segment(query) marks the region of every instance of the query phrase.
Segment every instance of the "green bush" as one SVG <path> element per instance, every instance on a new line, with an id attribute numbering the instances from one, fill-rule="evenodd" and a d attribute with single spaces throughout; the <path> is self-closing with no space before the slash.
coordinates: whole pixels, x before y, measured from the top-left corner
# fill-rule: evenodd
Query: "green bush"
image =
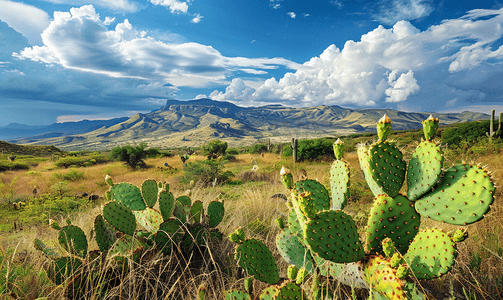
<path id="1" fill-rule="evenodd" d="M 312 160 L 317 160 L 321 159 L 325 157 L 331 159 L 331 160 L 335 158 L 333 152 L 333 141 L 324 139 L 317 139 L 313 140 L 302 140 L 298 142 L 299 161 Z"/>
<path id="2" fill-rule="evenodd" d="M 254 145 L 250 148 L 249 153 L 254 154 L 259 154 L 265 152 L 267 152 L 267 146 L 268 145 L 260 143 L 262 144 L 256 144 Z"/>
<path id="3" fill-rule="evenodd" d="M 227 142 L 224 142 L 220 140 L 213 140 L 209 142 L 209 143 L 202 146 L 203 154 L 207 156 L 208 159 L 215 159 L 221 156 L 225 155 L 227 147 L 228 147 Z"/>
<path id="4" fill-rule="evenodd" d="M 288 143 L 286 144 L 284 144 L 282 150 L 282 156 L 285 157 L 289 157 L 293 155 L 293 151 L 290 144 Z"/>
<path id="5" fill-rule="evenodd" d="M 147 164 L 143 161 L 147 156 L 148 152 L 146 143 L 142 143 L 137 146 L 125 145 L 127 146 L 119 146 L 112 149 L 109 155 L 109 158 L 124 162 L 134 169 L 137 167 L 145 168 Z"/>
<path id="6" fill-rule="evenodd" d="M 83 166 L 84 161 L 85 161 L 83 157 L 69 156 L 68 157 L 64 157 L 59 159 L 59 160 L 54 163 L 57 167 L 62 167 L 67 168 L 73 165 L 79 166 Z"/>
<path id="7" fill-rule="evenodd" d="M 18 162 L 2 161 L 0 161 L 0 173 L 1 171 L 14 170 L 28 170 L 29 168 L 29 166 L 27 164 Z"/>
<path id="8" fill-rule="evenodd" d="M 53 177 L 61 181 L 76 181 L 84 178 L 84 172 L 80 172 L 74 169 L 73 169 L 68 172 L 69 173 L 64 174 L 58 173 L 54 173 Z"/>
<path id="9" fill-rule="evenodd" d="M 231 178 L 234 174 L 229 171 L 223 171 L 224 166 L 224 162 L 219 162 L 212 160 L 207 160 L 203 161 L 189 162 L 184 169 L 184 175 L 181 182 L 188 183 L 191 181 L 197 182 L 203 186 L 207 186 L 213 183 L 220 184 L 225 182 Z"/>
<path id="10" fill-rule="evenodd" d="M 486 132 L 489 132 L 490 122 L 488 119 L 483 121 L 477 121 L 461 123 L 454 127 L 450 128 L 446 128 L 442 133 L 442 143 L 446 144 L 450 147 L 458 147 L 461 142 L 473 143 L 481 138 L 487 138 Z"/>
<path id="11" fill-rule="evenodd" d="M 238 155 L 239 153 L 240 152 L 236 149 L 228 149 L 226 152 L 226 154 L 234 155 Z"/>
<path id="12" fill-rule="evenodd" d="M 230 154 L 226 154 L 220 158 L 224 161 L 235 162 L 237 160 L 235 156 Z"/>

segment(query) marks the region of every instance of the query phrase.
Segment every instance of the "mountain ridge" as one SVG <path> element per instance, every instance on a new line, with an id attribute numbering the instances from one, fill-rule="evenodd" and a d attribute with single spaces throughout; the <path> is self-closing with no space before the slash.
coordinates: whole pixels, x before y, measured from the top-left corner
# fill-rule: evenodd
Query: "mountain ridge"
<path id="1" fill-rule="evenodd" d="M 139 113 L 129 118 L 114 119 L 107 123 L 82 123 L 88 125 L 85 130 L 76 128 L 78 124 L 73 124 L 73 131 L 67 128 L 64 134 L 60 132 L 44 133 L 38 136 L 13 139 L 9 142 L 37 145 L 53 145 L 59 148 L 72 150 L 85 149 L 104 150 L 120 145 L 144 142 L 153 147 L 166 148 L 189 146 L 196 147 L 212 139 L 220 139 L 226 141 L 232 146 L 250 145 L 261 139 L 270 138 L 273 143 L 285 142 L 293 138 L 311 138 L 342 135 L 365 132 L 375 132 L 375 124 L 385 113 L 392 119 L 394 130 L 416 129 L 421 127 L 421 122 L 431 114 L 440 119 L 441 124 L 447 124 L 477 120 L 488 119 L 489 115 L 471 112 L 454 113 L 410 112 L 387 109 L 352 109 L 325 105 L 313 107 L 294 108 L 281 105 L 269 105 L 258 107 L 241 107 L 229 102 L 207 99 L 188 100 L 167 100 L 165 105 L 148 113 Z"/>

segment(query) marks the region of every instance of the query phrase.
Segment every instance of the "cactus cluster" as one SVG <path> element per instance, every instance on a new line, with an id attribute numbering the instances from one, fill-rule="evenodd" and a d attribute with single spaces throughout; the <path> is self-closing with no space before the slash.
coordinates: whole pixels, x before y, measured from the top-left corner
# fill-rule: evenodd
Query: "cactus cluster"
<path id="1" fill-rule="evenodd" d="M 103 273 L 106 285 L 119 282 L 112 278 L 113 274 L 123 273 L 114 269 L 126 269 L 129 261 L 140 262 L 145 253 L 153 251 L 168 255 L 176 248 L 182 253 L 189 255 L 197 248 L 206 247 L 211 240 L 222 240 L 222 234 L 215 228 L 222 220 L 225 212 L 223 203 L 215 200 L 208 205 L 206 214 L 201 200 L 193 202 L 186 196 L 174 197 L 166 183 L 158 183 L 154 180 L 145 180 L 140 188 L 128 183 L 115 184 L 108 175 L 105 180 L 111 186 L 106 195 L 108 202 L 103 206 L 102 213 L 96 216 L 91 234 L 95 239 L 99 250 L 88 251 L 89 242 L 83 230 L 67 221 L 68 225 L 63 227 L 51 220 L 51 227 L 59 230 L 58 241 L 64 253 L 48 247 L 40 240 L 36 238 L 33 245 L 52 261 L 48 271 L 49 278 L 56 284 L 66 284 L 68 298 L 81 298 L 86 289 L 84 284 L 92 281 L 93 276 Z M 104 260 L 111 262 L 112 269 L 103 272 Z M 91 266 L 91 271 L 84 270 L 84 266 Z M 158 203 L 159 211 L 153 207 Z"/>
<path id="2" fill-rule="evenodd" d="M 349 197 L 349 167 L 343 159 L 344 145 L 338 140 L 334 145 L 335 160 L 330 170 L 330 193 L 320 182 L 306 178 L 295 183 L 289 170 L 283 168 L 281 172 L 282 183 L 292 192 L 288 204 L 290 208 L 288 220 L 278 219 L 280 231 L 276 239 L 276 245 L 281 255 L 288 263 L 304 270 L 312 275 L 313 289 L 311 293 L 314 299 L 320 299 L 320 295 L 331 292 L 325 289 L 320 276 L 331 277 L 345 284 L 359 288 L 367 288 L 375 298 L 400 299 L 425 297 L 415 288 L 414 280 L 437 278 L 449 272 L 452 268 L 457 254 L 456 245 L 467 236 L 466 228 L 449 233 L 435 228 L 420 230 L 421 218 L 428 218 L 444 223 L 464 226 L 479 221 L 488 212 L 493 201 L 495 188 L 489 172 L 479 165 L 459 164 L 445 170 L 442 149 L 434 140 L 439 121 L 431 116 L 423 122 L 424 139 L 416 148 L 407 164 L 401 151 L 394 142 L 387 139 L 391 129 L 391 120 L 385 115 L 377 124 L 379 140 L 369 146 L 362 145 L 358 150 L 359 162 L 365 178 L 375 197 L 365 232 L 364 242 L 360 241 L 357 229 L 351 216 L 343 211 Z M 245 240 L 242 231 L 236 231 L 230 238 L 239 244 L 236 249 L 239 264 L 256 279 L 273 284 L 277 284 L 277 275 L 271 276 L 272 269 L 259 268 L 262 264 L 272 265 L 269 252 L 256 239 Z M 280 299 L 277 285 L 273 297 L 260 299 Z M 291 292 L 297 288 L 284 283 Z M 248 254 L 244 249 L 257 246 Z M 301 297 L 297 294 L 289 298 Z"/>

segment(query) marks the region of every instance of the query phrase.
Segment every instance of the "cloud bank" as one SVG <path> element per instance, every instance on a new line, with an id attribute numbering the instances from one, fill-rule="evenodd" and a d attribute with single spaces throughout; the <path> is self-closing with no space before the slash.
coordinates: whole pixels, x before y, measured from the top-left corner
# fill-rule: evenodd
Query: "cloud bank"
<path id="1" fill-rule="evenodd" d="M 265 80 L 261 86 L 254 88 L 246 85 L 242 80 L 234 79 L 224 91 L 215 90 L 209 96 L 216 100 L 228 100 L 240 105 L 261 105 L 269 103 L 280 103 L 293 106 L 338 105 L 369 107 L 396 105 L 403 109 L 410 105 L 410 98 L 417 99 L 413 106 L 429 110 L 438 109 L 441 102 L 458 103 L 499 102 L 503 100 L 500 96 L 503 90 L 497 87 L 503 78 L 503 46 L 495 47 L 501 40 L 503 33 L 503 9 L 499 10 L 472 10 L 460 19 L 447 20 L 422 32 L 407 21 L 399 21 L 391 28 L 387 29 L 381 26 L 361 36 L 360 41 L 347 41 L 342 50 L 333 45 L 325 49 L 321 55 L 306 62 L 297 71 L 286 73 L 281 79 L 272 78 Z"/>
<path id="2" fill-rule="evenodd" d="M 32 45 L 42 45 L 41 33 L 50 24 L 49 15 L 44 11 L 32 6 L 16 2 L 4 0 L 0 0 L 0 20 L 6 23 L 27 38 Z"/>
<path id="3" fill-rule="evenodd" d="M 109 30 L 106 25 L 110 20 L 101 21 L 92 4 L 78 8 L 73 8 L 68 12 L 54 12 L 54 19 L 42 34 L 43 46 L 28 47 L 13 55 L 19 59 L 28 59 L 48 64 L 55 64 L 65 68 L 100 74 L 118 78 L 122 77 L 144 79 L 159 82 L 169 83 L 174 86 L 201 87 L 211 84 L 224 84 L 233 72 L 244 69 L 256 74 L 262 74 L 268 69 L 275 69 L 282 65 L 295 70 L 299 65 L 291 61 L 281 58 L 260 58 L 226 57 L 212 47 L 196 43 L 168 43 L 149 37 L 147 32 L 138 32 L 127 19 L 116 25 L 115 30 Z M 163 0 L 165 4 L 174 2 Z"/>

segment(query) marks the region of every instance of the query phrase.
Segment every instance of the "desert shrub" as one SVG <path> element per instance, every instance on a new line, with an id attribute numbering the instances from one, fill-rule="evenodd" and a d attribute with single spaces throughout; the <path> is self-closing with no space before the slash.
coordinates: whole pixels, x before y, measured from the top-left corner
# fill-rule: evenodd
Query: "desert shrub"
<path id="1" fill-rule="evenodd" d="M 78 166 L 83 166 L 84 161 L 85 161 L 83 157 L 72 156 L 69 156 L 61 158 L 59 160 L 54 163 L 57 167 L 62 167 L 67 168 L 73 165 Z"/>
<path id="2" fill-rule="evenodd" d="M 206 160 L 204 161 L 189 162 L 184 169 L 184 174 L 182 180 L 183 183 L 188 183 L 192 180 L 203 186 L 207 186 L 213 183 L 220 184 L 230 179 L 233 175 L 233 173 L 229 171 L 223 171 L 224 166 L 224 162 L 219 162 L 212 160 Z"/>
<path id="3" fill-rule="evenodd" d="M 93 152 L 90 157 L 89 162 L 91 162 L 93 164 L 99 164 L 108 162 L 108 161 L 107 157 L 102 154 L 98 152 Z"/>
<path id="4" fill-rule="evenodd" d="M 58 173 L 54 173 L 53 177 L 61 181 L 76 181 L 84 178 L 84 172 L 81 172 L 74 169 L 73 169 L 68 172 L 69 173 L 64 174 Z"/>
<path id="5" fill-rule="evenodd" d="M 333 149 L 333 141 L 328 140 L 324 139 L 317 139 L 313 140 L 302 140 L 298 142 L 298 147 L 299 159 L 300 161 L 311 160 L 318 160 L 324 158 L 324 157 L 332 159 L 334 158 Z"/>
<path id="6" fill-rule="evenodd" d="M 226 154 L 220 158 L 224 161 L 234 162 L 237 161 L 236 157 L 234 155 L 230 154 Z"/>
<path id="7" fill-rule="evenodd" d="M 251 147 L 249 151 L 249 153 L 254 154 L 259 154 L 265 152 L 267 152 L 267 145 L 262 143 L 258 144 L 256 144 Z"/>
<path id="8" fill-rule="evenodd" d="M 483 121 L 478 121 L 461 123 L 454 127 L 444 129 L 442 133 L 442 143 L 447 144 L 451 147 L 458 147 L 462 141 L 470 143 L 474 142 L 481 138 L 481 137 L 486 138 L 486 132 L 489 132 L 490 122 L 488 119 Z"/>
<path id="9" fill-rule="evenodd" d="M 1 171 L 14 170 L 25 170 L 29 169 L 29 166 L 27 164 L 19 162 L 1 161 L 0 162 L 0 173 Z"/>
<path id="10" fill-rule="evenodd" d="M 227 142 L 224 142 L 220 140 L 212 140 L 207 144 L 203 145 L 202 148 L 203 154 L 207 156 L 208 159 L 215 159 L 221 156 L 225 155 L 227 147 L 228 147 Z"/>
<path id="11" fill-rule="evenodd" d="M 226 154 L 233 155 L 238 155 L 239 153 L 240 152 L 236 149 L 228 149 L 226 152 Z"/>
<path id="12" fill-rule="evenodd" d="M 109 155 L 110 158 L 115 160 L 122 161 L 129 165 L 133 169 L 139 166 L 139 167 L 143 168 L 147 166 L 144 161 L 147 155 L 147 143 L 140 143 L 139 145 L 135 146 L 128 145 L 124 146 L 119 146 L 112 149 Z"/>
<path id="13" fill-rule="evenodd" d="M 66 181 L 60 181 L 51 186 L 50 188 L 53 194 L 57 195 L 61 197 L 62 197 L 67 194 L 70 190 Z"/>
<path id="14" fill-rule="evenodd" d="M 282 156 L 284 157 L 288 157 L 293 155 L 293 151 L 290 144 L 288 143 L 286 144 L 284 144 L 282 150 Z"/>

